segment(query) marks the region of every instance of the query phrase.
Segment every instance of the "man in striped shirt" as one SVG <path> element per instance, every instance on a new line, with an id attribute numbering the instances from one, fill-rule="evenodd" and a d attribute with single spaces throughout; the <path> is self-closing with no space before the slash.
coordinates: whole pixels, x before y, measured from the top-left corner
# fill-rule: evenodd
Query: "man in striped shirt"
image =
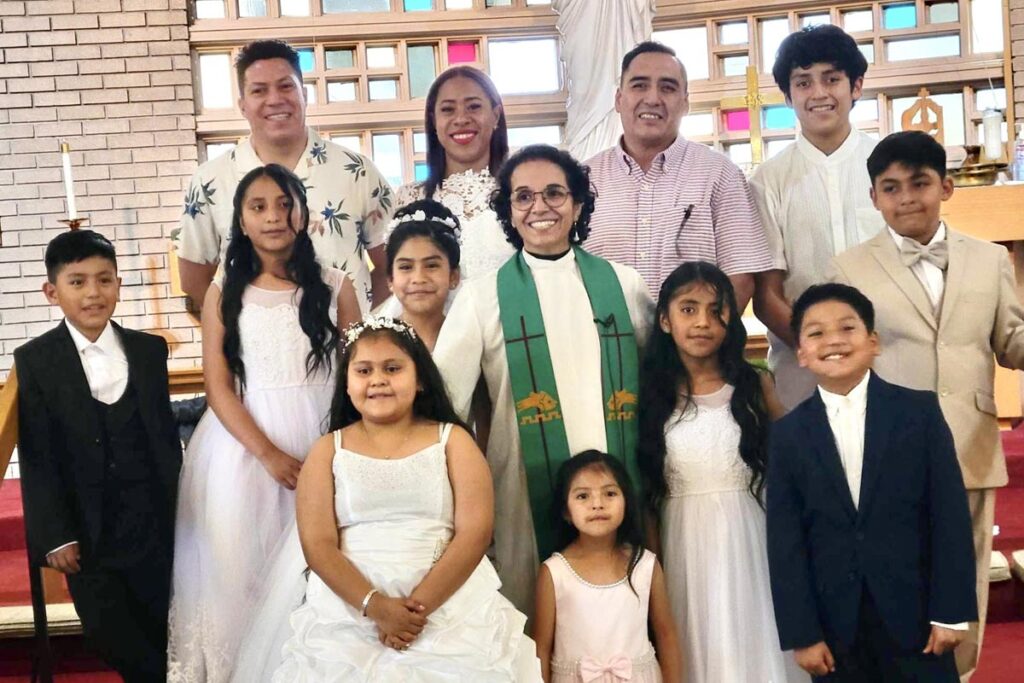
<path id="1" fill-rule="evenodd" d="M 587 251 L 638 270 L 655 296 L 665 278 L 683 261 L 703 260 L 717 264 L 732 280 L 741 310 L 745 308 L 754 290 L 754 273 L 772 269 L 774 261 L 744 174 L 726 157 L 704 145 L 684 140 L 679 134 L 680 119 L 688 112 L 687 72 L 671 48 L 649 40 L 639 44 L 623 57 L 621 78 L 615 101 L 624 130 L 620 143 L 587 161 L 598 196 Z"/>

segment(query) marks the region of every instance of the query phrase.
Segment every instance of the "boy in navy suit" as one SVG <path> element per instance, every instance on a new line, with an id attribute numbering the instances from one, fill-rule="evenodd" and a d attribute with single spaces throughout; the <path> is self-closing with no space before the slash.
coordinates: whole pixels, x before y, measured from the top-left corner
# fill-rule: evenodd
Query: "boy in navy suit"
<path id="1" fill-rule="evenodd" d="M 160 337 L 127 330 L 111 322 L 120 287 L 114 248 L 106 238 L 90 230 L 62 233 L 48 244 L 45 257 L 48 281 L 42 287 L 48 300 L 62 309 L 66 319 L 54 329 L 15 350 L 19 408 L 19 453 L 29 554 L 33 561 L 64 573 L 88 642 L 129 683 L 151 683 L 166 680 L 166 640 L 174 516 L 181 449 L 169 402 L 167 374 L 167 343 Z"/>
<path id="2" fill-rule="evenodd" d="M 782 650 L 794 649 L 798 664 L 820 681 L 862 682 L 958 681 L 952 650 L 963 638 L 969 621 L 976 619 L 974 554 L 966 495 L 951 435 L 934 393 L 908 389 L 885 382 L 870 370 L 879 350 L 872 303 L 857 289 L 837 283 L 811 286 L 794 304 L 792 322 L 799 363 L 815 374 L 819 389 L 773 427 L 766 489 L 768 548 L 773 599 Z"/>

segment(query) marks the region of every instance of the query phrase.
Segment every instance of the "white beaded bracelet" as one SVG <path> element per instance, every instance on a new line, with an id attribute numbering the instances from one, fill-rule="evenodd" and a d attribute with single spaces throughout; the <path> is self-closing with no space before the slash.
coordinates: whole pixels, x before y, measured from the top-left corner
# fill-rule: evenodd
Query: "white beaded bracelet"
<path id="1" fill-rule="evenodd" d="M 367 610 L 369 603 L 371 599 L 375 594 L 379 592 L 377 588 L 373 588 L 366 594 L 362 601 L 361 606 L 361 615 L 365 618 L 367 615 Z"/>

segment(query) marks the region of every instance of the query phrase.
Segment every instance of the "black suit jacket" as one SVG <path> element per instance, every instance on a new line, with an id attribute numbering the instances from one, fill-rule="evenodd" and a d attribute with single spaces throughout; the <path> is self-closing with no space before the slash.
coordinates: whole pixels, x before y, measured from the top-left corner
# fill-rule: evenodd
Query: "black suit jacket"
<path id="1" fill-rule="evenodd" d="M 851 645 L 856 632 L 862 590 L 867 587 L 891 636 L 906 650 L 924 648 L 932 621 L 951 624 L 976 620 L 975 569 L 971 527 L 965 491 L 951 435 L 933 392 L 911 390 L 887 383 L 872 373 L 868 384 L 860 506 L 855 508 L 823 402 L 817 391 L 772 427 L 766 488 L 768 548 L 773 600 L 782 649 L 802 648 L 823 640 Z"/>
<path id="2" fill-rule="evenodd" d="M 82 363 L 65 322 L 14 351 L 18 381 L 19 425 L 18 447 L 29 554 L 33 561 L 44 565 L 47 552 L 72 541 L 79 542 L 84 562 L 97 546 L 102 522 L 102 505 L 106 455 L 103 440 L 103 427 L 99 423 Z M 173 529 L 181 450 L 169 399 L 167 369 L 168 344 L 160 337 L 126 329 L 113 325 L 121 340 L 129 366 L 129 382 L 136 394 L 140 418 L 145 426 L 162 498 L 158 507 L 167 514 L 161 525 L 168 530 L 168 542 Z"/>

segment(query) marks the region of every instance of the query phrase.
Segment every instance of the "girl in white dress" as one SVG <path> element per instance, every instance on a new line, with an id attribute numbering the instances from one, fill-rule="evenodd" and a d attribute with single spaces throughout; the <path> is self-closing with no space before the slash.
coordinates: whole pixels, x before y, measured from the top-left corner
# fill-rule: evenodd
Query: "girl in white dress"
<path id="1" fill-rule="evenodd" d="M 664 281 L 658 298 L 657 325 L 648 343 L 641 373 L 639 461 L 652 504 L 660 514 L 660 537 L 669 597 L 684 651 L 686 679 L 689 683 L 807 681 L 806 677 L 780 649 L 769 588 L 763 496 L 767 436 L 770 420 L 782 414 L 769 374 L 758 371 L 743 358 L 746 335 L 729 278 L 709 262 L 692 262 L 681 265 Z"/>
<path id="2" fill-rule="evenodd" d="M 290 619 L 286 602 L 268 594 L 269 609 L 261 610 L 256 630 L 243 649 L 235 679 L 249 683 L 270 679 L 276 683 L 351 682 L 447 683 L 454 680 L 481 683 L 539 682 L 541 672 L 532 641 L 522 634 L 526 618 L 498 593 L 498 576 L 483 555 L 492 534 L 493 490 L 486 462 L 452 408 L 439 373 L 412 328 L 401 321 L 375 317 L 348 329 L 331 416 L 331 433 L 316 442 L 300 475 L 297 505 L 298 536 L 308 568 L 308 583 L 294 563 L 269 577 L 269 591 L 292 596 Z M 276 625 L 287 624 L 283 649 L 274 643 Z"/>
<path id="3" fill-rule="evenodd" d="M 307 231 L 308 214 L 302 182 L 283 167 L 271 165 L 253 170 L 240 181 L 234 200 L 234 220 L 222 277 L 209 288 L 203 307 L 203 368 L 209 409 L 201 420 L 185 454 L 180 483 L 176 526 L 169 640 L 168 681 L 213 683 L 227 680 L 263 565 L 294 518 L 294 490 L 305 454 L 325 429 L 332 393 L 340 324 L 359 318 L 359 309 L 353 286 L 341 271 L 319 267 Z"/>
<path id="4" fill-rule="evenodd" d="M 387 275 L 390 289 L 401 306 L 401 319 L 410 324 L 429 351 L 432 351 L 445 317 L 445 307 L 448 294 L 458 286 L 460 278 L 459 222 L 445 206 L 431 200 L 419 200 L 399 208 L 390 224 L 386 244 Z"/>
<path id="5" fill-rule="evenodd" d="M 562 463 L 556 477 L 552 518 L 558 551 L 542 564 L 537 581 L 534 633 L 546 683 L 611 683 L 627 680 L 639 683 L 681 683 L 682 669 L 677 636 L 666 593 L 664 576 L 654 554 L 642 547 L 641 515 L 628 474 L 617 458 L 595 450 L 585 451 Z M 649 626 L 654 636 L 658 654 L 647 637 Z"/>

